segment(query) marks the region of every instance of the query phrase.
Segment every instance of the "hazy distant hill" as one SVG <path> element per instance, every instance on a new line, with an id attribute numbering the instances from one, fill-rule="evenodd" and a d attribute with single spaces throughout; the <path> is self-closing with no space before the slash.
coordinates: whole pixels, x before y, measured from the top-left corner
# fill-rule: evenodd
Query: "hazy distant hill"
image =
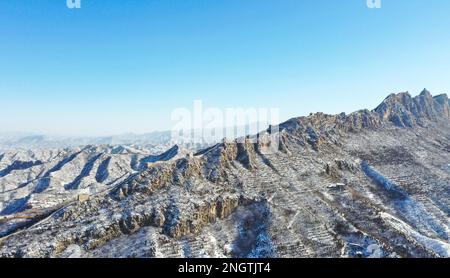
<path id="1" fill-rule="evenodd" d="M 192 131 L 181 131 L 181 138 L 172 138 L 172 131 L 159 131 L 142 134 L 136 134 L 130 133 L 118 135 L 99 137 L 82 137 L 54 136 L 26 133 L 0 133 L 0 151 L 29 150 L 41 150 L 58 149 L 74 147 L 81 147 L 91 145 L 106 145 L 117 146 L 122 145 L 143 147 L 157 152 L 166 150 L 175 144 L 178 144 L 190 149 L 195 150 L 201 149 L 216 143 L 226 136 L 223 129 L 217 129 L 218 135 L 208 136 L 208 134 L 213 134 L 212 130 L 206 128 L 203 133 L 196 134 Z M 268 127 L 268 123 L 254 123 L 233 129 L 234 132 L 226 135 L 232 138 L 248 135 L 250 130 L 260 130 Z"/>

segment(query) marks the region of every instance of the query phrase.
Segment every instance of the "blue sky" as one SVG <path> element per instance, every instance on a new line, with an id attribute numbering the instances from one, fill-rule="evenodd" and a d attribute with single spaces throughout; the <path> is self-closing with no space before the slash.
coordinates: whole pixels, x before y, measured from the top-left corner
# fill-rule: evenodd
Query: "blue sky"
<path id="1" fill-rule="evenodd" d="M 68 9 L 64 0 L 9 0 L 0 2 L 0 131 L 25 131 L 69 135 L 101 135 L 131 132 L 139 133 L 171 129 L 171 111 L 178 107 L 192 108 L 194 99 L 201 99 L 207 107 L 279 107 L 282 120 L 319 111 L 328 113 L 351 112 L 360 108 L 373 108 L 389 93 L 403 91 L 418 93 L 425 87 L 436 94 L 449 92 L 450 86 L 449 70 L 450 60 L 450 0 L 382 0 L 382 9 L 367 9 L 366 0 L 111 0 L 82 0 L 82 9 Z"/>

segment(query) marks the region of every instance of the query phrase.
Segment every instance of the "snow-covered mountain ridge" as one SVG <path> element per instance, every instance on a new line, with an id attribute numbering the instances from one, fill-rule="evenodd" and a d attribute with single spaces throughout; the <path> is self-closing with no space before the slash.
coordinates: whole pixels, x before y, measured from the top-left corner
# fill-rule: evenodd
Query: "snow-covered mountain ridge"
<path id="1" fill-rule="evenodd" d="M 407 93 L 389 95 L 375 110 L 362 110 L 350 114 L 328 115 L 321 113 L 293 119 L 255 135 L 262 140 L 254 141 L 252 136 L 239 140 L 225 141 L 195 153 L 176 146 L 158 154 L 143 148 L 94 146 L 58 150 L 7 152 L 0 156 L 0 215 L 0 256 L 7 257 L 450 257 L 450 124 L 449 101 L 446 95 L 433 96 L 425 89 L 418 97 L 412 97 Z M 278 152 L 267 153 L 263 150 L 272 142 L 266 138 L 278 138 Z"/>

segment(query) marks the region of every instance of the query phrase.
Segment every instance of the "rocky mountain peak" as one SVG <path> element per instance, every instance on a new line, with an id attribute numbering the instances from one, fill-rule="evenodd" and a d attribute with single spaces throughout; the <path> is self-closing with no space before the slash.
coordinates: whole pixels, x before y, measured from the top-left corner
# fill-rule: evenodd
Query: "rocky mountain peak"
<path id="1" fill-rule="evenodd" d="M 338 132 L 352 132 L 364 129 L 376 129 L 385 125 L 393 124 L 398 127 L 405 128 L 412 128 L 418 126 L 427 126 L 429 122 L 435 122 L 450 119 L 450 102 L 448 96 L 444 94 L 433 96 L 428 90 L 424 89 L 419 95 L 414 97 L 408 92 L 403 92 L 392 94 L 385 98 L 381 104 L 372 111 L 366 109 L 357 111 L 348 115 L 344 113 L 336 115 L 329 115 L 322 113 L 312 113 L 306 117 L 293 118 L 279 125 L 280 130 L 285 130 L 291 133 L 294 132 L 320 135 Z"/>
<path id="2" fill-rule="evenodd" d="M 413 127 L 417 125 L 424 126 L 426 121 L 436 121 L 440 119 L 450 117 L 448 96 L 444 94 L 434 97 L 431 94 L 428 90 L 424 89 L 418 96 L 413 97 L 407 92 L 389 95 L 374 111 L 385 121 L 389 121 L 400 127 Z"/>
<path id="3" fill-rule="evenodd" d="M 306 117 L 300 117 L 291 119 L 279 125 L 279 130 L 295 135 L 300 140 L 311 145 L 316 151 L 325 142 L 334 142 L 337 135 L 364 130 L 374 130 L 391 125 L 402 128 L 407 128 L 424 127 L 429 126 L 432 122 L 446 121 L 450 118 L 450 108 L 448 96 L 444 94 L 433 96 L 428 90 L 424 89 L 420 94 L 414 97 L 408 92 L 403 92 L 392 94 L 385 98 L 381 104 L 373 110 L 360 110 L 349 114 L 341 113 L 337 115 L 329 115 L 322 113 L 312 113 Z"/>
<path id="4" fill-rule="evenodd" d="M 432 95 L 425 87 L 420 94 L 420 96 L 424 96 L 429 98 L 433 96 Z"/>

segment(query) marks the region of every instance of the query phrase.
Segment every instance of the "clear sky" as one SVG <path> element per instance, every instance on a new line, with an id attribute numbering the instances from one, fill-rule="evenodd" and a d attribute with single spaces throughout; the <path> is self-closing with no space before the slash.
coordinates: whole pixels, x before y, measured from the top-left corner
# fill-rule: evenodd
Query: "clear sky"
<path id="1" fill-rule="evenodd" d="M 201 99 L 207 107 L 279 107 L 282 120 L 319 111 L 328 113 L 351 112 L 360 108 L 373 108 L 390 92 L 409 91 L 415 95 L 425 87 L 435 94 L 448 92 L 450 88 L 450 0 L 382 0 L 382 9 L 367 9 L 366 0 L 105 0 L 82 0 L 82 9 L 67 9 L 65 0 L 7 0 L 0 3 L 0 131 L 25 131 L 66 135 L 101 135 L 131 132 L 139 133 L 171 129 L 171 111 L 178 107 L 192 108 L 194 99 Z"/>

